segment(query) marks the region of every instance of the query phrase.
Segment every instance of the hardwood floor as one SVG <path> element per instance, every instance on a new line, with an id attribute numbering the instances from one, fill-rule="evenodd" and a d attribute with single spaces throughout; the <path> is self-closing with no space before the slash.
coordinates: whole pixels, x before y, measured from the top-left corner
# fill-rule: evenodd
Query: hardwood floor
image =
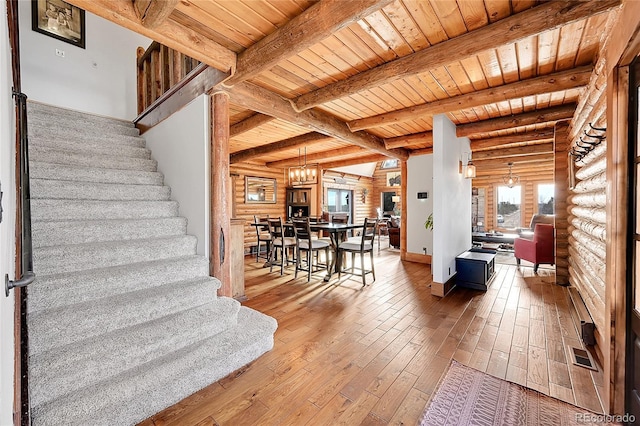
<path id="1" fill-rule="evenodd" d="M 430 295 L 431 274 L 428 265 L 400 261 L 397 251 L 384 250 L 376 254 L 376 281 L 363 288 L 358 277 L 343 276 L 341 282 L 324 283 L 320 272 L 308 284 L 304 275 L 293 281 L 293 269 L 282 277 L 248 256 L 245 260 L 247 305 L 276 318 L 279 324 L 273 349 L 250 365 L 144 421 L 141 425 L 361 425 L 415 425 L 452 358 L 474 368 L 597 412 L 601 412 L 602 373 L 575 366 L 569 361 L 567 345 L 581 346 L 569 309 L 566 288 L 554 285 L 554 270 L 540 268 L 537 276 L 529 266 L 496 265 L 497 272 L 487 292 L 456 288 L 443 299 Z"/>

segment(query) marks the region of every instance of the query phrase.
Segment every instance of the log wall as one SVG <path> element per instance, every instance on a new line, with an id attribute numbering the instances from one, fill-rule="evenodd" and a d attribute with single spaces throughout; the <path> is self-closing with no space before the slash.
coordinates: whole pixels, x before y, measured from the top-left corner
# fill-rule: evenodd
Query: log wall
<path id="1" fill-rule="evenodd" d="M 287 183 L 285 179 L 285 172 L 281 169 L 276 169 L 249 163 L 237 163 L 230 166 L 230 172 L 232 176 L 234 199 L 234 217 L 245 221 L 244 228 L 244 248 L 245 254 L 251 252 L 251 247 L 257 245 L 257 240 L 256 229 L 250 225 L 254 220 L 254 215 L 263 216 L 267 214 L 271 217 L 286 217 L 286 189 Z M 277 187 L 276 204 L 254 204 L 245 202 L 245 176 L 272 178 L 276 179 Z"/>
<path id="2" fill-rule="evenodd" d="M 401 167 L 393 168 L 381 169 L 382 162 L 378 162 L 373 175 L 373 191 L 372 200 L 373 216 L 376 216 L 376 207 L 382 207 L 382 201 L 381 196 L 382 192 L 396 192 L 397 196 L 402 196 L 402 186 L 405 182 L 401 182 L 401 186 L 390 186 L 387 179 L 387 174 L 392 172 L 397 173 L 401 173 Z"/>
<path id="3" fill-rule="evenodd" d="M 607 144 L 605 139 L 582 159 L 574 159 L 575 177 L 575 186 L 570 190 L 567 199 L 568 225 L 568 261 L 569 283 L 577 288 L 594 322 L 596 329 L 596 351 L 600 359 L 604 359 L 604 353 L 608 351 L 609 344 L 605 335 L 608 325 L 606 317 L 606 230 L 607 223 L 606 200 Z M 585 131 L 590 134 L 605 134 L 590 128 L 589 123 L 598 128 L 606 128 L 606 74 L 603 69 L 603 61 L 598 61 L 587 93 L 581 97 L 571 129 L 571 148 L 578 149 L 576 145 L 580 137 L 592 143 L 596 139 L 585 137 Z"/>

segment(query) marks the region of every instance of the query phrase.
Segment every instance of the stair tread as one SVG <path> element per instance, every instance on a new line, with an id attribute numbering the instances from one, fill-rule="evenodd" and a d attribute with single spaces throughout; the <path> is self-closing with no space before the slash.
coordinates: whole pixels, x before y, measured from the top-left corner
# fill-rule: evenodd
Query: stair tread
<path id="1" fill-rule="evenodd" d="M 231 298 L 211 298 L 197 306 L 190 306 L 176 312 L 169 312 L 160 317 L 83 339 L 77 342 L 60 347 L 56 347 L 29 357 L 29 364 L 34 374 L 34 388 L 39 390 L 30 396 L 34 405 L 56 398 L 79 387 L 85 387 L 142 364 L 222 332 L 236 323 L 236 317 L 240 304 Z M 182 286 L 198 286 L 198 282 L 175 283 Z M 45 393 L 41 392 L 46 385 L 50 389 Z"/>
<path id="2" fill-rule="evenodd" d="M 196 237 L 189 235 L 179 235 L 144 239 L 116 241 L 105 241 L 77 244 L 65 246 L 53 246 L 33 248 L 33 260 L 34 272 L 38 275 L 46 275 L 55 273 L 66 272 L 97 268 L 101 266 L 112 266 L 140 261 L 175 257 L 192 254 L 196 254 L 196 247 L 197 241 Z"/>
<path id="3" fill-rule="evenodd" d="M 181 235 L 186 233 L 187 220 L 183 217 L 172 217 L 137 219 L 77 220 L 61 220 L 39 221 L 32 223 L 33 248 L 45 247 L 53 245 L 68 245 L 86 242 L 112 241 L 142 239 L 173 235 Z"/>
<path id="4" fill-rule="evenodd" d="M 120 169 L 108 169 L 91 167 L 87 167 L 79 165 L 50 163 L 37 161 L 30 161 L 30 178 L 63 180 L 78 182 L 127 183 L 132 185 L 137 184 L 149 184 L 162 185 L 164 178 L 162 173 L 155 171 L 144 171 Z"/>
<path id="5" fill-rule="evenodd" d="M 34 426 L 51 422 L 66 424 L 105 424 L 126 423 L 133 424 L 143 420 L 162 409 L 175 403 L 187 396 L 220 379 L 255 359 L 273 347 L 273 335 L 278 323 L 272 318 L 246 307 L 241 307 L 238 313 L 237 325 L 212 337 L 121 373 L 107 380 L 86 388 L 82 388 L 42 405 L 32 407 L 33 412 Z"/>
<path id="6" fill-rule="evenodd" d="M 135 185 L 119 183 L 87 182 L 33 178 L 30 179 L 31 187 L 31 199 L 65 199 L 88 200 L 129 200 L 133 201 L 152 200 L 170 200 L 170 187 L 165 185 L 154 185 L 150 184 L 142 185 Z"/>
<path id="7" fill-rule="evenodd" d="M 76 219 L 87 220 L 127 218 L 135 217 L 146 218 L 176 216 L 178 212 L 178 203 L 174 201 L 115 201 L 93 200 L 67 200 L 35 199 L 31 202 L 32 217 L 33 221 L 57 219 Z"/>
<path id="8" fill-rule="evenodd" d="M 27 305 L 27 313 L 32 314 L 41 310 L 54 308 L 68 304 L 73 304 L 95 299 L 107 297 L 131 291 L 132 286 L 139 289 L 158 286 L 170 282 L 186 280 L 200 276 L 205 275 L 208 270 L 208 260 L 202 256 L 192 255 L 167 259 L 155 260 L 67 273 L 52 274 L 45 276 L 36 276 L 36 280 L 30 287 Z M 197 272 L 193 275 L 191 268 L 201 272 Z"/>
<path id="9" fill-rule="evenodd" d="M 147 148 L 143 146 L 135 146 L 127 144 L 110 143 L 110 139 L 98 140 L 94 141 L 46 138 L 38 136 L 29 141 L 30 146 L 55 149 L 71 152 L 85 152 L 106 155 L 131 157 L 138 158 L 150 158 L 151 151 Z"/>

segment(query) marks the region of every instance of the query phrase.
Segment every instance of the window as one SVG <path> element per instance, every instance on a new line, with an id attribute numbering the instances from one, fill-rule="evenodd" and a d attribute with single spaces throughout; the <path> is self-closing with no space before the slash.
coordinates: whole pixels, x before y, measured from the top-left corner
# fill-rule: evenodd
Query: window
<path id="1" fill-rule="evenodd" d="M 397 168 L 399 167 L 397 159 L 389 159 L 384 161 L 383 160 L 380 168 L 383 169 Z"/>
<path id="2" fill-rule="evenodd" d="M 515 228 L 521 226 L 521 215 L 522 211 L 521 206 L 521 186 L 515 186 L 511 188 L 506 186 L 498 186 L 497 191 L 496 226 L 500 228 Z"/>
<path id="3" fill-rule="evenodd" d="M 538 184 L 537 188 L 538 206 L 538 214 L 554 214 L 554 184 Z"/>
<path id="4" fill-rule="evenodd" d="M 346 212 L 351 213 L 350 203 L 349 200 L 350 200 L 352 191 L 348 190 L 334 189 L 327 189 L 327 204 L 329 212 Z"/>

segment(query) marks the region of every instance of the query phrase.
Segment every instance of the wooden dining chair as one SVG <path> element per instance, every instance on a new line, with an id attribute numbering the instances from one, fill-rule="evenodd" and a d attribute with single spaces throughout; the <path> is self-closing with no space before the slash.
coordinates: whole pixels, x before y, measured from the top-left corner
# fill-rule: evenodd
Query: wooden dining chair
<path id="1" fill-rule="evenodd" d="M 267 220 L 269 231 L 271 238 L 271 247 L 269 256 L 270 272 L 272 272 L 274 264 L 280 265 L 280 274 L 283 275 L 284 271 L 284 267 L 290 263 L 294 263 L 295 259 L 291 260 L 289 258 L 289 249 L 296 246 L 296 241 L 295 237 L 286 237 L 283 222 L 281 217 L 276 218 L 270 218 Z M 279 264 L 277 258 L 277 252 L 279 249 L 281 254 Z"/>
<path id="2" fill-rule="evenodd" d="M 259 258 L 261 257 L 265 259 L 269 258 L 271 238 L 269 231 L 267 221 L 269 216 L 268 214 L 263 217 L 259 217 L 256 215 L 254 215 L 254 223 L 264 223 L 264 226 L 255 226 L 257 237 L 256 262 L 259 262 Z M 264 255 L 260 255 L 262 243 L 265 243 L 266 247 L 265 253 Z"/>
<path id="3" fill-rule="evenodd" d="M 375 281 L 375 274 L 373 254 L 374 240 L 377 232 L 378 218 L 366 218 L 362 232 L 358 242 L 354 238 L 340 244 L 338 247 L 337 262 L 341 262 L 342 254 L 348 253 L 352 253 L 351 273 L 355 275 L 355 255 L 359 253 L 361 261 L 361 267 L 358 274 L 362 277 L 363 286 L 366 285 L 366 274 L 371 273 L 373 277 L 373 281 Z M 371 266 L 370 270 L 365 269 L 365 262 L 364 258 L 366 253 L 370 253 Z M 343 269 L 340 263 L 338 268 L 339 280 Z"/>
<path id="4" fill-rule="evenodd" d="M 307 281 L 310 282 L 311 273 L 324 269 L 326 270 L 329 258 L 329 252 L 330 242 L 323 240 L 314 238 L 311 231 L 309 217 L 300 219 L 292 218 L 296 241 L 296 260 L 295 279 L 299 270 L 305 270 L 307 273 Z M 321 265 L 319 263 L 318 254 L 322 249 L 325 253 L 325 264 Z M 305 269 L 302 268 L 302 258 L 301 253 L 303 250 L 306 254 L 305 258 Z"/>

